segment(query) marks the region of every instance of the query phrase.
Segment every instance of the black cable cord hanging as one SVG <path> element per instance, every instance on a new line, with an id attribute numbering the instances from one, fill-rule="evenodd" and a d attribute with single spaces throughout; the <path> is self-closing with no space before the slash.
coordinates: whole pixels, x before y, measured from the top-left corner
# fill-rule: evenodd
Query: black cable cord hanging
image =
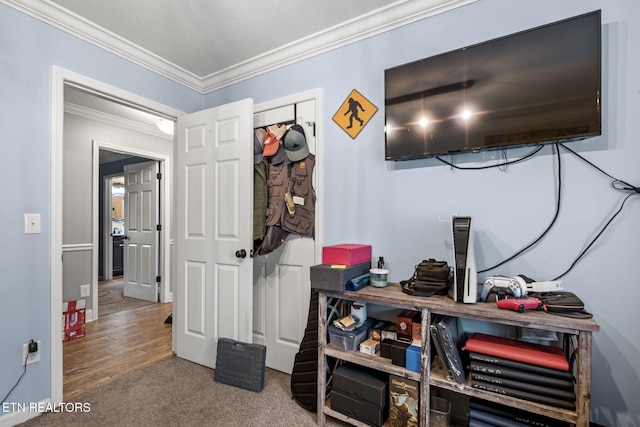
<path id="1" fill-rule="evenodd" d="M 612 180 L 611 184 L 612 188 L 618 191 L 631 192 L 623 200 L 619 208 L 578 256 L 574 260 L 568 269 L 552 280 L 557 280 L 561 278 L 571 271 L 580 260 L 595 243 L 618 215 L 622 212 L 624 206 L 630 197 L 634 195 L 640 194 L 640 187 L 634 186 L 625 181 L 614 177 L 593 163 L 561 143 L 555 142 L 556 155 L 558 159 L 558 184 L 557 191 L 556 210 L 552 221 L 539 237 L 523 248 L 508 258 L 497 264 L 491 267 L 478 271 L 478 273 L 483 273 L 499 267 L 512 260 L 528 250 L 540 241 L 550 230 L 557 220 L 560 211 L 562 182 L 561 177 L 561 165 L 560 146 L 576 156 Z M 502 168 L 510 164 L 518 163 L 531 157 L 540 151 L 544 147 L 540 145 L 531 153 L 513 161 L 503 162 L 495 165 L 476 167 L 460 167 L 439 157 L 437 159 L 453 168 L 463 170 L 476 170 L 493 168 L 498 167 Z"/>
<path id="2" fill-rule="evenodd" d="M 640 194 L 640 187 L 633 186 L 625 181 L 616 178 L 611 175 L 585 158 L 563 144 L 559 144 L 565 149 L 573 154 L 612 180 L 611 184 L 612 188 L 619 191 L 630 192 L 623 200 L 619 208 L 584 249 L 575 259 L 567 270 L 552 280 L 558 280 L 567 274 L 580 260 L 600 237 L 613 221 L 621 212 L 629 198 L 634 195 Z"/>
<path id="3" fill-rule="evenodd" d="M 441 162 L 448 165 L 453 168 L 461 170 L 478 170 L 494 168 L 498 167 L 502 168 L 509 165 L 521 162 L 531 157 L 539 152 L 544 146 L 540 145 L 530 153 L 518 159 L 502 162 L 498 164 L 490 165 L 486 166 L 470 167 L 462 167 L 458 166 L 451 162 L 447 161 L 438 156 L 434 157 Z"/>
<path id="4" fill-rule="evenodd" d="M 640 187 L 633 186 L 625 181 L 616 178 L 611 175 L 582 156 L 571 149 L 567 147 L 563 144 L 560 144 L 563 148 L 582 160 L 606 176 L 613 180 L 611 184 L 612 188 L 619 191 L 631 191 L 636 193 L 640 193 Z M 622 185 L 622 187 L 619 186 Z"/>
<path id="5" fill-rule="evenodd" d="M 555 223 L 559 215 L 561 202 L 561 191 L 562 187 L 561 170 L 561 158 L 560 154 L 559 143 L 555 142 L 555 151 L 558 162 L 557 172 L 558 174 L 558 182 L 557 191 L 556 208 L 554 216 L 551 222 L 543 232 L 536 239 L 526 246 L 508 258 L 497 264 L 489 268 L 478 271 L 478 273 L 483 273 L 497 268 L 519 256 L 528 250 L 540 241 L 550 230 Z M 540 150 L 536 150 L 533 154 Z"/>
<path id="6" fill-rule="evenodd" d="M 628 199 L 635 194 L 635 193 L 628 194 L 623 200 L 622 204 L 616 212 L 607 222 L 598 233 L 591 241 L 581 253 L 576 258 L 567 270 L 552 280 L 557 280 L 565 276 L 568 272 L 572 270 L 573 268 L 592 246 L 609 226 L 612 222 L 621 212 L 624 206 Z"/>
<path id="7" fill-rule="evenodd" d="M 24 369 L 22 373 L 15 384 L 3 399 L 0 403 L 0 405 L 4 404 L 6 400 L 11 394 L 21 381 L 27 370 L 27 363 L 28 357 L 28 353 L 25 357 L 24 364 Z"/>

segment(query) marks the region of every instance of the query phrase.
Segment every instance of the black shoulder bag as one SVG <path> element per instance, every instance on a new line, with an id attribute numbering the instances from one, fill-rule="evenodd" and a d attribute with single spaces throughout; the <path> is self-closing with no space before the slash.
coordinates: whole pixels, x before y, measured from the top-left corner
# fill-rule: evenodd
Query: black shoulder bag
<path id="1" fill-rule="evenodd" d="M 552 292 L 542 292 L 530 294 L 542 301 L 544 311 L 553 314 L 568 317 L 581 318 L 585 319 L 594 317 L 593 315 L 585 310 L 585 307 L 583 302 L 578 296 L 571 292 L 563 291 L 554 291 Z"/>
<path id="2" fill-rule="evenodd" d="M 400 282 L 403 292 L 409 295 L 418 296 L 428 296 L 447 294 L 448 291 L 453 281 L 453 274 L 446 261 L 437 261 L 434 259 L 427 259 L 419 263 L 415 268 L 414 274 L 410 279 Z"/>

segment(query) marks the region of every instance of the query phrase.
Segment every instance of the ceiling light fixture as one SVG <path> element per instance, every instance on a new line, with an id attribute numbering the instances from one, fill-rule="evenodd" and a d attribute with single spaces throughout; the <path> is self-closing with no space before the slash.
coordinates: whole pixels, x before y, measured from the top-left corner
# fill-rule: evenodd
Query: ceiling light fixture
<path id="1" fill-rule="evenodd" d="M 155 123 L 159 130 L 164 133 L 170 135 L 174 135 L 174 122 L 170 120 L 158 117 L 159 118 L 155 118 Z"/>

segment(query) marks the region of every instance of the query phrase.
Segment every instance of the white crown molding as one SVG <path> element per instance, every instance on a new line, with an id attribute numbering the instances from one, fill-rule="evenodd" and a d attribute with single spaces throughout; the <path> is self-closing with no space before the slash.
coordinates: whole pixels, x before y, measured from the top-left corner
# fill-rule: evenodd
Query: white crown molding
<path id="1" fill-rule="evenodd" d="M 16 9 L 103 49 L 148 69 L 197 91 L 202 93 L 202 82 L 201 78 L 126 40 L 57 5 L 46 0 L 0 0 L 0 2 Z"/>
<path id="2" fill-rule="evenodd" d="M 400 0 L 386 7 L 327 29 L 260 55 L 249 60 L 203 78 L 202 92 L 207 93 L 241 81 L 276 69 L 382 33 L 389 30 L 472 3 L 478 0 Z"/>
<path id="3" fill-rule="evenodd" d="M 70 12 L 47 0 L 0 0 L 3 3 L 75 36 L 135 63 L 203 94 L 219 89 L 276 69 L 381 33 L 392 29 L 472 3 L 478 0 L 399 0 L 385 7 L 270 51 L 228 68 L 204 77 L 197 76 L 122 38 Z"/>
<path id="4" fill-rule="evenodd" d="M 147 134 L 167 140 L 173 141 L 173 137 L 162 132 L 155 126 L 148 125 L 138 122 L 113 115 L 86 107 L 75 104 L 65 101 L 64 108 L 65 113 L 73 114 L 82 117 L 127 129 Z"/>

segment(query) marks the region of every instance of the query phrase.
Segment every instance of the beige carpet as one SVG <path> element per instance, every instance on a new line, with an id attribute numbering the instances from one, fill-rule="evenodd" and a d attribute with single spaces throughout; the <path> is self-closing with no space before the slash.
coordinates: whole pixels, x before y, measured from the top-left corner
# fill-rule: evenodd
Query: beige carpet
<path id="1" fill-rule="evenodd" d="M 100 281 L 98 284 L 98 304 L 99 310 L 98 314 L 100 317 L 122 311 L 129 310 L 144 306 L 153 303 L 151 302 L 123 296 L 123 280 L 121 277 L 110 281 Z"/>
<path id="2" fill-rule="evenodd" d="M 261 392 L 254 392 L 214 381 L 214 370 L 174 357 L 137 372 L 129 376 L 79 396 L 73 402 L 90 404 L 90 412 L 70 412 L 46 413 L 20 425 L 27 426 L 68 427 L 73 426 L 226 426 L 266 426 L 273 427 L 316 426 L 316 414 L 303 409 L 292 398 L 290 390 L 290 375 L 266 368 L 264 388 Z M 335 419 L 327 418 L 327 426 L 335 427 L 347 425 Z"/>

